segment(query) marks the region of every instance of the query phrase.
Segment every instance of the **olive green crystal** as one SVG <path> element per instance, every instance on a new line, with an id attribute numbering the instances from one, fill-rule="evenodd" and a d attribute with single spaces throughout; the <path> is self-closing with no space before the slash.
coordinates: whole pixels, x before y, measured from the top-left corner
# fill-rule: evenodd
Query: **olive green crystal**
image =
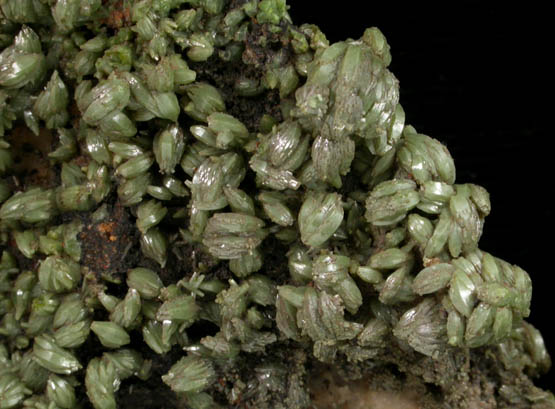
<path id="1" fill-rule="evenodd" d="M 399 99 L 399 83 L 388 67 L 392 58 L 384 35 L 376 28 L 368 28 L 360 37 L 331 44 L 317 26 L 292 24 L 286 0 L 0 0 L 0 408 L 123 408 L 134 390 L 159 388 L 158 407 L 303 409 L 310 407 L 309 381 L 323 364 L 352 379 L 386 365 L 410 372 L 411 365 L 452 366 L 451 372 L 417 373 L 444 393 L 446 407 L 466 408 L 466 397 L 456 393 L 458 366 L 475 356 L 493 359 L 502 373 L 496 394 L 500 407 L 555 409 L 555 396 L 534 386 L 529 377 L 546 372 L 552 364 L 539 331 L 525 321 L 530 313 L 532 282 L 527 272 L 480 249 L 479 242 L 491 205 L 487 190 L 474 184 L 457 184 L 454 161 L 445 145 L 407 125 Z M 45 178 L 37 181 L 17 171 L 13 157 L 21 131 L 47 143 Z"/>

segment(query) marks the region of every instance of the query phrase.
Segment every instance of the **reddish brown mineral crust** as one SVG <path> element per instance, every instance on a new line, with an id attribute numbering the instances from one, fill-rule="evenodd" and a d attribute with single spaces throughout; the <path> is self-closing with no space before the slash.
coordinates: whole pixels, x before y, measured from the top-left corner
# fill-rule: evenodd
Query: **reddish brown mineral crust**
<path id="1" fill-rule="evenodd" d="M 117 203 L 110 211 L 109 219 L 97 223 L 90 221 L 84 225 L 83 229 L 79 236 L 82 247 L 82 263 L 97 274 L 109 273 L 110 275 L 124 272 L 126 266 L 125 257 L 131 246 L 136 246 L 136 239 L 134 229 L 134 224 L 130 221 L 126 210 Z"/>
<path id="2" fill-rule="evenodd" d="M 103 1 L 105 7 L 109 8 L 110 12 L 105 22 L 106 25 L 114 29 L 118 29 L 122 27 L 131 23 L 131 12 L 130 7 L 126 7 L 123 1 L 119 0 L 110 4 L 105 3 L 111 3 L 111 1 L 107 0 Z"/>

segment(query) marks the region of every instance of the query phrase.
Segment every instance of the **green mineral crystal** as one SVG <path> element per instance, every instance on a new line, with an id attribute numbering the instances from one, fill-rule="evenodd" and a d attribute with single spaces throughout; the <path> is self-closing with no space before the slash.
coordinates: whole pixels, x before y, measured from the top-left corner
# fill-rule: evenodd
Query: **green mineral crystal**
<path id="1" fill-rule="evenodd" d="M 312 407 L 309 386 L 323 364 L 347 383 L 384 368 L 396 368 L 437 387 L 443 407 L 472 408 L 461 388 L 473 381 L 461 371 L 480 372 L 482 359 L 495 361 L 495 396 L 499 408 L 555 408 L 555 396 L 534 386 L 530 378 L 548 371 L 551 363 L 539 331 L 525 321 L 530 313 L 532 281 L 525 271 L 480 249 L 479 242 L 490 207 L 488 191 L 474 184 L 457 184 L 453 158 L 443 144 L 406 124 L 396 77 L 387 69 L 392 59 L 386 39 L 377 28 L 368 28 L 360 37 L 331 44 L 317 26 L 292 24 L 286 0 L 0 0 L 0 408 L 127 408 L 133 393 L 153 395 L 148 407 L 298 409 Z M 36 180 L 18 173 L 13 162 L 19 132 L 31 132 L 48 143 L 46 177 Z"/>

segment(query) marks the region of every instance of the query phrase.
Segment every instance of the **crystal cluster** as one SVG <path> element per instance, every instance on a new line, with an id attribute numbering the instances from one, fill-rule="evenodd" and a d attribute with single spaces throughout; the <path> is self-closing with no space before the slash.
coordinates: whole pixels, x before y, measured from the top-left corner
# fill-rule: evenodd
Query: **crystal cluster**
<path id="1" fill-rule="evenodd" d="M 506 370 L 533 375 L 546 371 L 551 363 L 539 332 L 523 320 L 530 314 L 531 280 L 525 271 L 479 249 L 478 244 L 490 205 L 487 190 L 474 184 L 455 184 L 455 165 L 446 147 L 405 123 L 397 79 L 387 68 L 391 60 L 388 44 L 378 28 L 367 29 L 360 39 L 330 43 L 315 25 L 293 26 L 284 0 L 107 0 L 0 0 L 0 289 L 0 408 L 116 408 L 122 399 L 118 392 L 128 385 L 147 385 L 154 377 L 173 391 L 176 406 L 197 409 L 242 407 L 302 409 L 311 405 L 306 383 L 313 362 L 378 365 L 392 347 L 437 362 L 481 346 L 496 355 Z M 19 127 L 55 142 L 46 154 L 55 177 L 37 182 L 16 171 L 14 142 Z M 516 402 L 524 407 L 555 408 L 554 396 L 529 385 L 528 394 L 509 384 L 500 387 L 499 402 Z M 161 374 L 158 361 L 175 359 Z"/>

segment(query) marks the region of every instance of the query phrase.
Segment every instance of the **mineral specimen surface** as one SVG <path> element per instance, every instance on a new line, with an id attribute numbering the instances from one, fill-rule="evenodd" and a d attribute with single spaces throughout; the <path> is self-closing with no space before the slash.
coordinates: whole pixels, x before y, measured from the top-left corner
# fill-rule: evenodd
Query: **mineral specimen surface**
<path id="1" fill-rule="evenodd" d="M 392 59 L 387 41 L 378 28 L 367 28 L 360 38 L 330 43 L 317 25 L 293 25 L 285 0 L 0 0 L 0 327 L 0 408 L 192 408 L 323 408 L 330 404 L 325 393 L 337 392 L 337 405 L 347 405 L 354 390 L 370 404 L 411 388 L 411 403 L 431 408 L 555 408 L 555 396 L 533 385 L 532 379 L 550 368 L 551 362 L 540 332 L 528 322 L 533 283 L 525 270 L 478 248 L 484 225 L 491 208 L 488 191 L 474 183 L 457 184 L 454 160 L 445 146 L 406 123 L 397 80 L 388 67 Z M 386 390 L 386 395 L 372 394 L 369 388 Z"/>

